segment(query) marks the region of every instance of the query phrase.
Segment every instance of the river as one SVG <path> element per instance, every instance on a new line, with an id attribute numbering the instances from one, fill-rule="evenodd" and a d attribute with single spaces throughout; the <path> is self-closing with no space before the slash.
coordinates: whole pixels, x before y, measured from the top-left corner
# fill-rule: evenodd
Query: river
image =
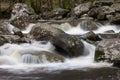
<path id="1" fill-rule="evenodd" d="M 120 69 L 118 68 L 112 67 L 112 65 L 111 63 L 99 62 L 99 63 L 94 61 L 95 46 L 84 41 L 81 41 L 84 43 L 85 47 L 85 54 L 89 54 L 87 55 L 86 55 L 71 59 L 67 58 L 66 58 L 64 63 L 59 62 L 57 63 L 50 63 L 43 59 L 43 61 L 45 62 L 36 64 L 36 63 L 38 60 L 38 58 L 33 56 L 22 57 L 23 54 L 24 56 L 24 52 L 30 52 L 31 50 L 36 51 L 44 50 L 47 51 L 54 51 L 54 46 L 49 42 L 43 44 L 43 42 L 39 41 L 33 41 L 32 43 L 16 44 L 11 44 L 9 43 L 4 45 L 0 47 L 0 69 L 0 80 L 120 80 Z M 71 28 L 67 30 L 65 30 L 66 33 L 74 35 L 80 35 L 88 32 L 81 29 L 80 26 L 76 26 L 78 27 Z M 116 33 L 120 31 L 120 29 L 119 29 L 115 26 L 106 25 L 99 28 L 99 29 L 93 32 L 98 33 L 102 33 L 105 31 L 110 30 L 114 30 Z M 34 24 L 31 24 L 27 29 L 22 32 L 24 33 L 28 33 L 31 29 Z M 23 63 L 27 60 L 29 63 L 29 58 L 33 60 L 31 64 Z M 12 34 L 12 30 L 13 26 L 11 26 L 11 24 L 9 29 L 11 32 Z M 63 24 L 63 30 L 66 29 Z"/>

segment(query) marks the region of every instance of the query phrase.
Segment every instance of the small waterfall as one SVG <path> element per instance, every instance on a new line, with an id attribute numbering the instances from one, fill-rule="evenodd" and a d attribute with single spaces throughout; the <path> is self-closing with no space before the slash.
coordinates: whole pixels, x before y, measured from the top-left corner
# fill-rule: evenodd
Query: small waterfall
<path id="1" fill-rule="evenodd" d="M 38 56 L 37 56 L 40 51 L 45 51 L 52 52 L 54 50 L 54 46 L 49 42 L 44 43 L 46 42 L 39 42 L 35 41 L 34 43 L 34 41 L 31 43 L 26 43 L 18 45 L 19 44 L 9 44 L 9 43 L 4 45 L 0 47 L 0 64 L 4 64 L 4 60 L 6 61 L 5 64 L 9 63 L 8 64 L 13 62 L 13 65 L 16 61 L 16 63 L 21 64 L 22 62 L 25 63 L 31 63 L 36 64 L 41 63 Z"/>
<path id="2" fill-rule="evenodd" d="M 14 34 L 13 30 L 14 28 L 14 26 L 9 23 L 8 24 L 8 29 L 10 33 Z"/>
<path id="3" fill-rule="evenodd" d="M 22 33 L 26 34 L 29 33 L 35 24 L 32 24 L 32 23 L 28 25 L 28 28 L 27 26 L 25 30 L 22 30 Z"/>
<path id="4" fill-rule="evenodd" d="M 74 68 L 78 68 L 91 67 L 91 68 L 96 67 L 103 67 L 110 66 L 110 64 L 106 63 L 98 63 L 94 62 L 94 56 L 95 50 L 95 46 L 92 45 L 84 41 L 83 42 L 85 46 L 85 47 L 88 51 L 86 52 L 89 52 L 85 54 L 89 54 L 85 56 L 81 56 L 77 58 L 69 59 L 66 61 L 67 65 L 68 63 L 70 67 L 74 69 Z"/>
<path id="5" fill-rule="evenodd" d="M 106 26 L 102 26 L 93 32 L 98 33 L 104 33 L 105 31 L 112 30 L 116 32 L 114 33 L 116 33 L 120 32 L 120 28 L 114 25 L 104 25 Z"/>
<path id="6" fill-rule="evenodd" d="M 37 56 L 30 54 L 24 54 L 22 57 L 22 61 L 23 63 L 32 64 L 37 64 L 41 63 L 41 62 L 38 56 Z"/>
<path id="7" fill-rule="evenodd" d="M 78 35 L 87 33 L 88 32 L 90 31 L 84 31 L 80 26 L 80 24 L 77 25 L 77 26 L 70 29 L 66 31 L 65 32 L 69 34 L 75 35 L 79 34 Z"/>

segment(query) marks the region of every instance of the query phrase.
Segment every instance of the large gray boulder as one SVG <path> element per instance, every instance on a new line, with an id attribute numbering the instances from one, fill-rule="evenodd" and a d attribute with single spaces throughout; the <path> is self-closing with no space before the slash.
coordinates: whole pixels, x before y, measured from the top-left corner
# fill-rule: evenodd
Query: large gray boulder
<path id="1" fill-rule="evenodd" d="M 111 5 L 111 8 L 115 9 L 116 12 L 120 12 L 120 3 L 115 3 Z"/>
<path id="2" fill-rule="evenodd" d="M 13 26 L 14 24 L 14 26 L 19 28 L 20 29 L 25 29 L 29 24 L 32 18 L 30 17 L 33 13 L 34 15 L 34 13 L 33 9 L 27 6 L 26 4 L 22 3 L 17 3 L 13 6 L 12 11 L 10 21 Z M 30 20 L 30 18 L 31 18 L 31 19 Z"/>
<path id="3" fill-rule="evenodd" d="M 44 41 L 45 40 L 46 41 L 47 39 L 47 41 L 51 39 L 51 38 L 57 34 L 61 33 L 65 33 L 63 31 L 54 27 L 50 26 L 50 24 L 44 23 L 38 23 L 34 26 L 33 26 L 32 30 L 30 32 L 30 38 L 40 41 Z"/>
<path id="4" fill-rule="evenodd" d="M 114 65 L 120 67 L 120 42 L 119 38 L 115 38 L 113 39 L 106 39 L 101 41 L 97 46 L 95 53 L 95 60 L 98 61 L 104 61 L 113 63 Z"/>
<path id="5" fill-rule="evenodd" d="M 92 5 L 92 3 L 90 2 L 86 2 L 88 3 L 83 3 L 77 6 L 73 9 L 73 13 L 77 16 L 81 16 L 83 14 L 87 13 L 91 7 Z"/>
<path id="6" fill-rule="evenodd" d="M 42 40 L 51 41 L 51 42 L 57 49 L 57 50 L 61 52 L 60 54 L 64 55 L 68 57 L 75 57 L 79 56 L 83 54 L 84 46 L 82 42 L 77 37 L 73 37 L 73 36 L 67 34 L 61 30 L 51 26 L 48 24 L 43 24 L 45 23 L 41 24 L 40 23 L 36 24 L 33 28 L 30 33 L 30 38 L 41 41 Z"/>

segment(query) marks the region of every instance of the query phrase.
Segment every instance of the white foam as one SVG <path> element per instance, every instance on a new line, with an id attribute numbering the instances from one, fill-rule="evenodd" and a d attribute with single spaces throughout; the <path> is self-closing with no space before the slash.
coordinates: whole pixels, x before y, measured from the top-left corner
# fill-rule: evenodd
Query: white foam
<path id="1" fill-rule="evenodd" d="M 97 30 L 93 30 L 94 33 L 104 33 L 105 31 L 112 30 L 116 32 L 114 33 L 116 33 L 120 32 L 120 28 L 116 27 L 118 26 L 112 25 L 103 25 L 105 26 L 100 26 Z M 66 33 L 74 35 L 81 35 L 86 33 L 90 31 L 86 31 L 81 28 L 79 24 L 78 26 L 72 28 L 67 31 L 65 31 Z"/>
<path id="2" fill-rule="evenodd" d="M 78 34 L 84 34 L 88 32 L 89 31 L 84 31 L 84 30 L 80 28 L 80 24 L 79 23 L 76 27 L 72 27 L 72 28 L 64 32 L 66 32 L 66 33 L 75 35 Z"/>
<path id="3" fill-rule="evenodd" d="M 63 63 L 51 63 L 43 61 L 46 63 L 36 64 L 30 64 L 22 63 L 20 60 L 21 56 L 23 59 L 24 59 L 29 56 L 30 58 L 34 59 L 36 58 L 30 55 L 25 56 L 22 57 L 22 55 L 27 52 L 25 52 L 26 50 L 29 54 L 30 53 L 33 51 L 54 51 L 54 49 L 55 49 L 53 45 L 49 42 L 45 44 L 44 44 L 41 42 L 34 41 L 30 44 L 29 43 L 19 44 L 21 45 L 15 44 L 6 44 L 0 47 L 0 63 L 2 63 L 2 65 L 0 65 L 0 68 L 9 68 L 18 69 L 22 69 L 29 70 L 26 68 L 36 68 L 34 67 L 41 68 L 46 68 L 50 70 L 67 69 L 85 68 L 87 67 L 88 68 L 92 68 L 107 67 L 111 66 L 111 64 L 102 62 L 100 63 L 98 63 L 94 62 L 94 56 L 95 50 L 95 46 L 92 45 L 87 43 L 88 42 L 83 41 L 84 44 L 87 51 L 84 53 L 89 55 L 84 56 L 81 56 L 76 58 L 70 59 L 66 58 L 65 62 Z M 89 31 L 85 31 L 79 27 L 81 26 L 79 25 L 75 27 L 68 27 L 70 28 L 66 30 L 66 28 L 62 30 L 65 30 L 66 33 L 71 34 L 84 34 L 88 32 Z M 115 32 L 119 32 L 120 30 L 120 29 L 119 29 L 115 26 L 105 25 L 107 26 L 103 26 L 94 31 L 96 33 L 103 33 L 105 31 L 110 30 L 114 30 Z M 24 33 L 29 33 L 32 28 L 35 24 L 30 24 L 29 27 L 25 28 L 27 29 L 22 31 Z M 13 26 L 9 25 L 12 27 L 10 27 L 10 31 L 12 31 L 13 27 Z M 7 64 L 7 63 L 11 63 L 12 65 Z M 33 60 L 35 63 L 37 63 L 35 59 L 35 61 Z M 64 28 L 64 25 L 62 25 L 63 27 Z M 5 60 L 5 65 L 4 63 Z"/>
<path id="4" fill-rule="evenodd" d="M 25 30 L 22 30 L 22 33 L 26 34 L 29 33 L 35 24 L 32 23 L 28 25 Z"/>
<path id="5" fill-rule="evenodd" d="M 28 54 L 27 56 L 23 56 L 22 58 L 23 58 L 25 63 L 20 62 L 18 58 L 20 58 L 21 54 L 17 54 L 6 52 L 6 54 L 12 54 L 12 55 L 5 57 L 1 56 L 3 60 L 7 61 L 6 62 L 6 64 L 5 65 L 1 65 L 0 68 L 8 68 L 19 69 L 32 68 L 30 69 L 39 68 L 44 68 L 48 70 L 53 70 L 66 69 L 70 69 L 85 68 L 93 68 L 108 67 L 112 65 L 108 63 L 98 63 L 94 62 L 94 56 L 95 46 L 92 45 L 87 43 L 84 40 L 83 42 L 84 44 L 87 49 L 88 49 L 89 55 L 85 56 L 83 56 L 71 59 L 66 58 L 65 62 L 63 63 L 51 63 L 44 61 L 44 63 L 38 64 L 26 64 L 29 63 L 28 59 L 24 57 L 28 57 Z M 30 44 L 23 44 L 19 45 L 13 44 L 7 44 L 1 47 L 3 47 L 7 46 L 9 47 L 5 49 L 7 50 L 8 49 L 8 51 L 13 52 L 17 50 L 19 50 L 23 49 L 27 51 L 26 49 L 29 49 L 31 47 L 35 50 L 39 50 L 40 48 L 41 50 L 40 45 L 43 45 L 43 44 L 39 44 L 39 47 L 38 44 L 36 45 L 34 44 L 38 43 L 37 41 L 36 43 Z M 36 57 L 32 56 L 29 57 L 30 59 L 34 59 L 33 62 L 33 63 L 37 63 L 38 61 L 38 59 Z M 8 60 L 8 63 L 12 63 L 12 65 L 7 64 L 7 62 Z M 45 43 L 44 45 L 45 47 L 43 49 L 47 46 L 48 47 L 48 44 L 45 45 Z M 47 49 L 47 50 L 52 48 L 45 48 Z M 50 47 L 50 43 L 49 42 L 49 47 Z M 7 60 L 4 60 L 6 59 L 7 57 Z M 12 59 L 12 60 L 9 59 L 13 58 Z M 11 49 L 8 48 L 10 48 L 11 46 Z M 33 48 L 34 47 L 36 48 Z"/>

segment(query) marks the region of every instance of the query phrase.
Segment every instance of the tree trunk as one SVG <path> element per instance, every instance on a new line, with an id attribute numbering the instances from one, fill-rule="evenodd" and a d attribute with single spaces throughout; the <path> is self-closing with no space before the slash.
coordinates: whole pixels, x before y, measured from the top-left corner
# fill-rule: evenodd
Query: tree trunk
<path id="1" fill-rule="evenodd" d="M 1 17 L 1 0 L 0 1 L 0 19 Z"/>
<path id="2" fill-rule="evenodd" d="M 47 0 L 49 1 L 49 5 L 51 10 L 53 9 L 53 1 L 51 0 Z"/>

